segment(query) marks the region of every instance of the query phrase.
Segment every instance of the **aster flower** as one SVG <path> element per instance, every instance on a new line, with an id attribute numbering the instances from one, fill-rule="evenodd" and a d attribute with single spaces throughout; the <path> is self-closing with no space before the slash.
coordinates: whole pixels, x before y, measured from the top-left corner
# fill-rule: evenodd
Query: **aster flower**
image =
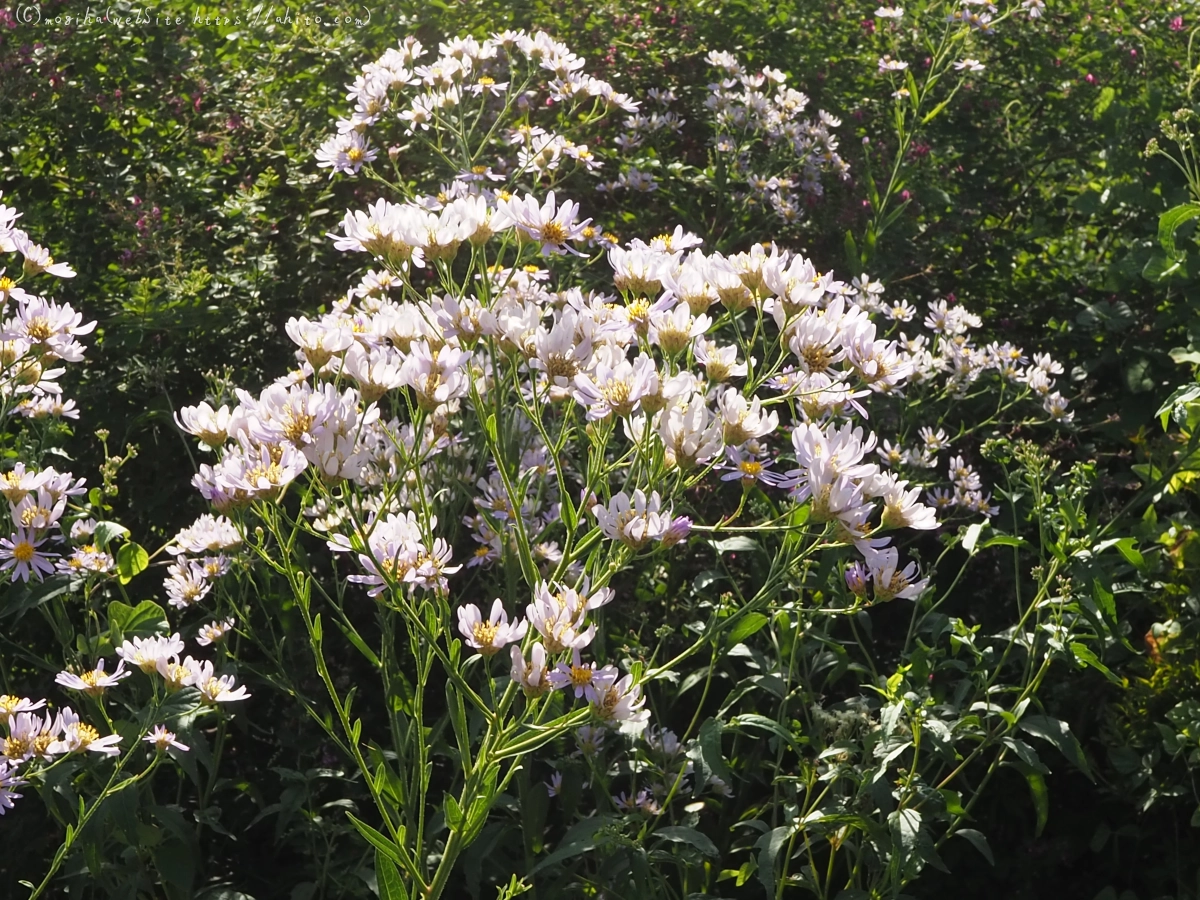
<path id="1" fill-rule="evenodd" d="M 652 492 L 648 499 L 641 489 L 636 489 L 631 497 L 623 492 L 613 496 L 607 506 L 595 504 L 591 511 L 597 517 L 599 526 L 607 538 L 620 541 L 637 551 L 651 541 L 661 539 L 671 524 L 670 512 L 660 512 L 661 498 L 657 492 Z"/>
<path id="2" fill-rule="evenodd" d="M 619 676 L 618 670 L 613 666 L 607 666 L 594 673 L 585 690 L 586 694 L 594 714 L 603 721 L 619 725 L 622 731 L 636 733 L 643 729 L 649 721 L 650 712 L 644 709 L 646 699 L 642 696 L 640 686 L 634 685 L 632 675 Z"/>
<path id="3" fill-rule="evenodd" d="M 208 660 L 198 665 L 195 671 L 192 682 L 199 690 L 202 702 L 209 705 L 228 702 L 239 701 L 251 697 L 244 685 L 235 687 L 236 681 L 232 675 L 217 676 L 213 675 L 213 664 Z"/>
<path id="4" fill-rule="evenodd" d="M 0 538 L 0 559 L 5 560 L 0 566 L 0 571 L 12 570 L 11 581 L 21 580 L 27 583 L 32 575 L 39 581 L 43 581 L 43 575 L 54 573 L 54 565 L 50 560 L 59 554 L 44 553 L 39 549 L 45 539 L 36 539 L 35 534 L 31 529 L 20 527 L 8 538 Z"/>
<path id="5" fill-rule="evenodd" d="M 98 753 L 105 756 L 114 756 L 120 753 L 118 745 L 122 739 L 120 735 L 115 734 L 102 737 L 94 727 L 80 721 L 78 715 L 69 707 L 64 707 L 60 715 L 62 737 L 49 746 L 48 753 L 55 755 L 83 751 Z"/>
<path id="6" fill-rule="evenodd" d="M 874 598 L 876 602 L 884 602 L 895 598 L 916 600 L 929 584 L 929 578 L 918 579 L 918 565 L 912 561 L 903 569 L 899 569 L 899 551 L 891 546 L 876 550 L 870 550 L 865 554 L 874 590 Z"/>
<path id="7" fill-rule="evenodd" d="M 156 751 L 160 753 L 164 752 L 170 747 L 182 751 L 188 751 L 189 747 L 178 741 L 175 734 L 161 724 L 155 726 L 153 730 L 141 739 L 145 742 L 154 744 Z"/>
<path id="8" fill-rule="evenodd" d="M 526 661 L 519 646 L 515 644 L 510 648 L 510 653 L 512 665 L 511 674 L 512 681 L 520 686 L 527 697 L 537 697 L 552 689 L 548 676 L 546 648 L 540 643 L 536 643 L 531 647 L 529 662 Z"/>
<path id="9" fill-rule="evenodd" d="M 207 646 L 220 641 L 234 628 L 235 622 L 231 617 L 221 621 L 214 621 L 201 626 L 195 640 L 198 646 Z"/>
<path id="10" fill-rule="evenodd" d="M 56 741 L 62 729 L 62 714 L 52 717 L 48 711 L 42 719 L 28 710 L 8 716 L 9 736 L 0 743 L 0 755 L 13 762 L 23 762 L 36 756 L 48 760 L 61 751 L 53 749 Z"/>
<path id="11" fill-rule="evenodd" d="M 884 506 L 881 523 L 885 527 L 905 527 L 920 530 L 937 529 L 938 525 L 934 509 L 919 502 L 921 491 L 920 486 L 905 490 L 909 482 L 899 480 L 890 483 L 882 495 Z"/>
<path id="12" fill-rule="evenodd" d="M 783 474 L 770 471 L 767 468 L 775 463 L 773 459 L 760 460 L 750 453 L 746 453 L 735 447 L 725 447 L 728 464 L 718 467 L 729 471 L 720 477 L 722 481 L 740 481 L 746 489 L 758 483 L 768 486 L 777 487 L 785 484 L 789 480 Z"/>
<path id="13" fill-rule="evenodd" d="M 67 671 L 59 672 L 55 679 L 56 683 L 69 689 L 82 691 L 94 697 L 99 697 L 106 690 L 117 685 L 119 681 L 133 674 L 124 669 L 125 661 L 122 657 L 113 673 L 105 673 L 105 661 L 101 658 L 94 669 L 77 674 Z"/>
<path id="14" fill-rule="evenodd" d="M 579 649 L 574 648 L 570 663 L 560 662 L 548 676 L 548 681 L 554 689 L 572 688 L 577 699 L 584 696 L 587 689 L 591 686 L 593 677 L 596 673 L 595 663 L 591 662 L 585 665 L 582 661 Z"/>
<path id="15" fill-rule="evenodd" d="M 507 645 L 522 640 L 528 629 L 528 623 L 524 620 L 516 620 L 510 623 L 500 598 L 495 598 L 489 616 L 485 621 L 478 607 L 473 604 L 468 604 L 458 609 L 458 629 L 465 639 L 468 645 L 476 649 L 485 657 L 490 657 Z"/>
<path id="16" fill-rule="evenodd" d="M 23 794 L 17 793 L 12 789 L 25 785 L 27 782 L 16 775 L 17 766 L 9 761 L 0 759 L 0 816 L 4 815 L 7 810 L 14 807 L 13 801 L 22 798 Z"/>
<path id="17" fill-rule="evenodd" d="M 29 712 L 43 707 L 47 704 L 45 699 L 34 701 L 29 698 L 24 698 L 13 695 L 0 695 L 0 717 L 6 720 L 11 716 L 24 712 Z"/>
<path id="18" fill-rule="evenodd" d="M 159 670 L 160 661 L 165 663 L 183 651 L 185 644 L 178 633 L 169 636 L 137 637 L 124 641 L 120 647 L 116 648 L 116 654 L 125 662 L 138 667 L 144 672 L 148 673 Z"/>
<path id="19" fill-rule="evenodd" d="M 527 193 L 523 199 L 510 198 L 498 200 L 496 218 L 499 225 L 506 227 L 510 224 L 516 227 L 519 234 L 532 241 L 540 243 L 542 255 L 566 252 L 579 255 L 568 243 L 582 237 L 583 228 L 592 220 L 576 221 L 579 205 L 573 201 L 564 201 L 561 205 L 557 203 L 554 191 L 549 191 L 544 202 L 540 207 L 535 198 Z"/>
<path id="20" fill-rule="evenodd" d="M 215 517 L 209 514 L 201 515 L 191 526 L 180 531 L 175 537 L 173 544 L 167 551 L 175 554 L 186 553 L 196 554 L 213 553 L 240 545 L 242 539 L 232 521 L 225 516 Z"/>

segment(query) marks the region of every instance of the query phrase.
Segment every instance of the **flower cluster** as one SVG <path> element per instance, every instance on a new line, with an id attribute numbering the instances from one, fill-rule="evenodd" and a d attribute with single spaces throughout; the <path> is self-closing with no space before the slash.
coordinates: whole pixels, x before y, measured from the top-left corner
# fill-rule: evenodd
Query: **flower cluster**
<path id="1" fill-rule="evenodd" d="M 438 47 L 439 56 L 426 62 L 427 50 L 411 36 L 365 67 L 349 88 L 348 99 L 355 104 L 351 115 L 337 122 L 338 133 L 326 140 L 316 154 L 319 166 L 352 175 L 377 158 L 378 151 L 371 146 L 367 133 L 387 122 L 399 122 L 408 135 L 420 137 L 443 126 L 488 130 L 504 112 L 519 109 L 525 120 L 519 126 L 505 129 L 490 164 L 477 164 L 462 170 L 442 194 L 451 199 L 467 185 L 506 180 L 515 171 L 556 177 L 565 164 L 589 171 L 601 164 L 585 144 L 576 144 L 551 128 L 533 124 L 528 118 L 538 109 L 553 108 L 637 111 L 639 105 L 608 84 L 583 72 L 585 61 L 543 32 L 505 31 L 482 41 L 467 37 L 444 42 Z"/>
<path id="2" fill-rule="evenodd" d="M 195 605 L 209 594 L 214 580 L 226 574 L 230 570 L 231 561 L 224 551 L 235 548 L 242 543 L 241 535 L 226 516 L 203 515 L 192 524 L 178 533 L 167 549 L 176 559 L 168 568 L 168 576 L 163 583 L 169 604 L 181 610 Z"/>
<path id="3" fill-rule="evenodd" d="M 64 399 L 58 380 L 67 370 L 65 364 L 81 362 L 85 351 L 77 338 L 92 332 L 97 323 L 83 323 L 83 316 L 69 306 L 34 293 L 28 280 L 43 275 L 70 279 L 75 273 L 68 264 L 55 261 L 46 249 L 32 242 L 28 234 L 14 225 L 20 213 L 0 202 L 0 254 L 19 253 L 24 261 L 16 277 L 0 266 L 0 312 L 5 317 L 0 328 L 0 413 L 21 415 L 30 418 L 78 418 L 74 401 Z M 75 573 L 103 573 L 112 569 L 112 559 L 104 550 L 88 545 L 76 548 L 65 559 L 45 546 L 65 539 L 61 529 L 69 498 L 84 493 L 84 481 L 50 467 L 38 470 L 18 461 L 0 475 L 0 491 L 8 502 L 12 532 L 0 541 L 0 571 L 8 571 L 12 581 L 40 580 L 56 571 Z"/>

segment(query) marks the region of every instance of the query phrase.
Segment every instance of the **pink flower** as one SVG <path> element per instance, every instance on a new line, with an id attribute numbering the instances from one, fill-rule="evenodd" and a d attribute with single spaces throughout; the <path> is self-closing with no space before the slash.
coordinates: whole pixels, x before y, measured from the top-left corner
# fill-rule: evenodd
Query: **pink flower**
<path id="1" fill-rule="evenodd" d="M 1170 30 L 1178 32 L 1184 29 L 1183 16 L 1176 16 L 1170 21 L 1169 26 Z"/>

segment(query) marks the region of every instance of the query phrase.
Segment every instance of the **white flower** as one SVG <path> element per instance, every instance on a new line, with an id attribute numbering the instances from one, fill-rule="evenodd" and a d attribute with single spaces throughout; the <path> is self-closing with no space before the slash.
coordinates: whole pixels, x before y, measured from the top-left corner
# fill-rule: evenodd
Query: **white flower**
<path id="1" fill-rule="evenodd" d="M 603 419 L 611 415 L 630 416 L 639 408 L 642 399 L 652 392 L 657 375 L 654 361 L 643 353 L 632 363 L 622 358 L 614 365 L 601 361 L 592 374 L 580 373 L 574 376 L 574 399 L 581 405 L 588 407 L 587 420 L 592 421 Z"/>
<path id="2" fill-rule="evenodd" d="M 899 552 L 896 548 L 889 547 L 881 549 L 864 548 L 867 565 L 870 571 L 874 590 L 874 598 L 878 603 L 896 598 L 917 599 L 928 585 L 929 578 L 917 580 L 918 570 L 916 562 L 910 562 L 903 570 L 899 570 Z"/>
<path id="3" fill-rule="evenodd" d="M 328 317 L 315 321 L 310 320 L 305 317 L 291 317 L 285 325 L 285 332 L 292 341 L 299 346 L 314 369 L 319 370 L 334 356 L 343 353 L 355 342 L 353 328 L 347 323 Z"/>
<path id="4" fill-rule="evenodd" d="M 77 674 L 67 671 L 59 672 L 55 679 L 55 683 L 71 689 L 83 691 L 93 697 L 98 697 L 106 690 L 117 685 L 119 681 L 133 674 L 124 669 L 125 661 L 122 657 L 117 667 L 112 673 L 105 673 L 105 661 L 101 658 L 94 670 L 90 670 Z"/>
<path id="5" fill-rule="evenodd" d="M 591 222 L 590 218 L 581 222 L 575 220 L 580 206 L 575 201 L 564 201 L 560 206 L 556 202 L 555 192 L 550 191 L 541 207 L 532 195 L 526 194 L 523 199 L 512 198 L 498 200 L 496 218 L 499 227 L 515 226 L 519 234 L 529 239 L 540 243 L 542 255 L 565 252 L 578 253 L 568 246 L 568 242 L 581 239 L 584 228 Z"/>
<path id="6" fill-rule="evenodd" d="M 490 657 L 508 644 L 522 641 L 528 629 L 528 623 L 524 620 L 516 620 L 510 623 L 500 598 L 495 598 L 489 616 L 485 621 L 482 616 L 478 607 L 473 604 L 468 604 L 457 609 L 458 629 L 465 639 L 468 645 L 476 649 L 485 657 Z"/>
<path id="7" fill-rule="evenodd" d="M 336 173 L 356 174 L 365 163 L 373 162 L 377 156 L 377 150 L 370 147 L 370 143 L 361 133 L 352 130 L 329 137 L 315 153 L 319 167 L 332 167 L 331 177 Z"/>
<path id="8" fill-rule="evenodd" d="M 209 661 L 205 661 L 196 668 L 192 682 L 200 691 L 202 702 L 210 705 L 246 699 L 251 696 L 247 691 L 245 686 L 235 687 L 235 678 L 230 675 L 215 677 L 213 673 L 213 664 Z"/>
<path id="9" fill-rule="evenodd" d="M 531 648 L 529 661 L 526 662 L 519 645 L 514 644 L 510 649 L 512 666 L 511 671 L 511 680 L 520 686 L 527 697 L 539 696 L 552 689 L 548 677 L 546 648 L 540 643 L 535 643 Z"/>
<path id="10" fill-rule="evenodd" d="M 737 389 L 727 387 L 718 399 L 718 405 L 724 440 L 727 445 L 738 446 L 752 439 L 762 438 L 776 429 L 779 423 L 779 417 L 777 412 L 762 413 L 761 400 L 756 397 L 748 401 Z"/>
<path id="11" fill-rule="evenodd" d="M 903 8 L 897 7 L 880 7 L 875 12 L 875 16 L 881 18 L 899 20 L 904 14 Z"/>
<path id="12" fill-rule="evenodd" d="M 181 751 L 188 751 L 189 747 L 176 740 L 176 735 L 163 725 L 156 725 L 153 730 L 141 739 L 145 742 L 154 744 L 157 752 L 164 752 L 169 746 Z"/>
<path id="13" fill-rule="evenodd" d="M 596 671 L 594 661 L 585 665 L 582 661 L 579 649 L 575 648 L 572 652 L 571 662 L 560 662 L 548 676 L 549 681 L 554 689 L 572 688 L 576 698 L 583 697 L 587 689 L 591 684 Z"/>
<path id="14" fill-rule="evenodd" d="M 215 517 L 210 514 L 203 514 L 192 524 L 178 533 L 168 551 L 175 554 L 187 553 L 196 554 L 212 553 L 238 546 L 242 539 L 233 523 L 225 516 Z"/>
<path id="15" fill-rule="evenodd" d="M 13 570 L 11 579 L 14 583 L 19 578 L 24 582 L 28 582 L 31 574 L 39 581 L 43 580 L 43 573 L 50 574 L 54 572 L 54 564 L 49 560 L 59 555 L 44 553 L 39 549 L 44 540 L 36 539 L 34 533 L 21 526 L 8 538 L 0 538 L 0 559 L 5 560 L 0 566 L 0 571 Z"/>
<path id="16" fill-rule="evenodd" d="M 52 718 L 49 712 L 42 719 L 28 710 L 8 716 L 9 735 L 0 745 L 0 755 L 13 762 L 23 762 L 35 756 L 48 760 L 59 751 L 51 750 L 61 730 L 61 715 Z"/>
<path id="17" fill-rule="evenodd" d="M 618 540 L 635 550 L 641 548 L 651 541 L 661 539 L 671 525 L 671 514 L 669 509 L 664 513 L 660 512 L 661 498 L 657 492 L 653 492 L 648 500 L 642 490 L 636 489 L 631 497 L 623 492 L 613 495 L 607 507 L 596 503 L 591 511 L 597 518 L 599 526 L 606 537 L 613 540 Z"/>
<path id="18" fill-rule="evenodd" d="M 965 58 L 954 63 L 954 69 L 958 71 L 978 72 L 983 70 L 986 66 L 977 60 L 969 58 Z"/>
<path id="19" fill-rule="evenodd" d="M 20 231 L 14 231 L 12 235 L 18 252 L 24 257 L 24 269 L 30 274 L 46 273 L 62 278 L 70 278 L 75 277 L 75 272 L 68 264 L 54 261 L 48 250 L 30 241 L 27 235 Z"/>
<path id="20" fill-rule="evenodd" d="M 937 529 L 938 525 L 934 509 L 919 502 L 921 490 L 919 486 L 906 491 L 908 481 L 894 481 L 882 495 L 884 506 L 882 514 L 881 524 L 886 527 L 906 527 L 919 530 Z"/>
<path id="21" fill-rule="evenodd" d="M 675 403 L 667 407 L 658 419 L 658 432 L 665 449 L 665 460 L 668 466 L 686 469 L 708 462 L 720 453 L 723 444 L 722 427 L 707 407 L 703 394 L 694 394 L 685 406 Z"/>
<path id="22" fill-rule="evenodd" d="M 64 707 L 59 717 L 61 725 L 61 738 L 50 744 L 47 753 L 54 755 L 86 750 L 108 756 L 118 755 L 120 751 L 117 746 L 123 738 L 116 734 L 101 737 L 95 728 L 80 721 L 77 714 L 68 707 Z"/>
<path id="23" fill-rule="evenodd" d="M 612 666 L 606 666 L 594 674 L 585 691 L 594 713 L 603 721 L 620 725 L 622 732 L 636 733 L 644 729 L 650 718 L 650 712 L 644 709 L 645 703 L 640 686 L 634 685 L 632 675 L 619 676 L 618 670 Z"/>
<path id="24" fill-rule="evenodd" d="M 137 637 L 124 641 L 122 645 L 116 649 L 116 653 L 123 661 L 138 667 L 144 672 L 149 673 L 159 668 L 160 661 L 168 661 L 184 650 L 185 644 L 178 633 L 168 636 L 157 636 L 145 638 Z"/>
<path id="25" fill-rule="evenodd" d="M 0 816 L 4 815 L 7 810 L 13 808 L 15 799 L 20 799 L 23 795 L 16 792 L 12 789 L 28 783 L 16 775 L 16 765 L 6 760 L 0 760 Z"/>
<path id="26" fill-rule="evenodd" d="M 47 704 L 45 698 L 36 702 L 28 698 L 24 698 L 13 695 L 0 695 L 0 716 L 4 719 L 21 712 L 27 712 L 42 708 Z"/>
<path id="27" fill-rule="evenodd" d="M 168 577 L 163 583 L 170 605 L 179 609 L 184 609 L 197 603 L 209 593 L 211 587 L 201 566 L 180 556 L 176 562 L 168 567 Z"/>
<path id="28" fill-rule="evenodd" d="M 199 646 L 208 646 L 221 640 L 234 628 L 235 622 L 231 617 L 221 621 L 214 621 L 201 626 L 195 640 Z"/>
<path id="29" fill-rule="evenodd" d="M 878 60 L 878 68 L 880 73 L 903 71 L 908 68 L 909 63 L 898 60 L 893 60 L 888 54 Z"/>

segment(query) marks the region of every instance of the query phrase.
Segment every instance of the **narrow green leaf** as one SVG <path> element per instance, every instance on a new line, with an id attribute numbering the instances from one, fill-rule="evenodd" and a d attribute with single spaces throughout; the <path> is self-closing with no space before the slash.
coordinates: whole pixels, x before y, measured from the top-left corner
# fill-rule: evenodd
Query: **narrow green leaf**
<path id="1" fill-rule="evenodd" d="M 1024 774 L 1030 790 L 1035 806 L 1037 820 L 1036 823 L 1035 836 L 1040 837 L 1043 832 L 1048 820 L 1049 805 L 1048 800 L 1048 789 L 1044 778 L 1042 774 L 1032 770 L 1026 770 Z"/>
<path id="2" fill-rule="evenodd" d="M 1105 666 L 1094 652 L 1084 644 L 1074 642 L 1070 644 L 1070 648 L 1076 659 L 1082 666 L 1094 668 L 1101 672 L 1109 681 L 1119 686 L 1124 686 L 1125 682 L 1114 674 L 1109 668 Z"/>
<path id="3" fill-rule="evenodd" d="M 995 864 L 994 857 L 985 836 L 979 831 L 972 829 L 961 829 L 954 834 L 964 838 L 970 842 L 993 867 Z"/>
<path id="4" fill-rule="evenodd" d="M 1065 757 L 1071 761 L 1091 780 L 1091 772 L 1079 742 L 1071 732 L 1067 722 L 1040 714 L 1029 714 L 1022 717 L 1017 724 L 1021 729 L 1054 745 Z"/>
<path id="5" fill-rule="evenodd" d="M 397 865 L 402 865 L 402 860 L 397 845 L 377 830 L 358 819 L 352 814 L 347 811 L 346 816 L 365 839 L 390 860 Z"/>
<path id="6" fill-rule="evenodd" d="M 377 848 L 375 856 L 376 877 L 380 900 L 409 900 L 409 894 L 405 887 L 395 864 L 383 851 Z"/>

